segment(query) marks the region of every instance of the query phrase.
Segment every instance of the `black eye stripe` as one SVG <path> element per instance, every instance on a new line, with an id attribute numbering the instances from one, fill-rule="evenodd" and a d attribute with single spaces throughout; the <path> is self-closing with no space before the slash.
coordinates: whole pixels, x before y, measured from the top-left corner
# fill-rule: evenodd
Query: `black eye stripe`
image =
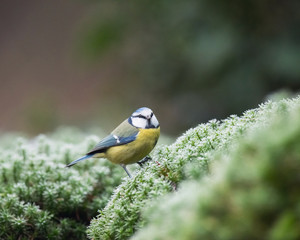
<path id="1" fill-rule="evenodd" d="M 132 116 L 132 118 L 140 118 L 147 119 L 145 116 L 141 115 L 135 115 L 137 116 Z"/>
<path id="2" fill-rule="evenodd" d="M 146 117 L 140 114 L 138 115 L 132 116 L 132 118 L 142 118 L 148 120 Z M 153 115 L 153 111 L 152 113 L 151 111 L 150 118 L 152 118 L 154 114 Z"/>

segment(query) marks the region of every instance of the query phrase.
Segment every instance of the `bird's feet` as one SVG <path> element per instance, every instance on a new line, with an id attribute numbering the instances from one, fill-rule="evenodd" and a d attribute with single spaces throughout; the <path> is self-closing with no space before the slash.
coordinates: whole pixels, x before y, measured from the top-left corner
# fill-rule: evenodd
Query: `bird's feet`
<path id="1" fill-rule="evenodd" d="M 144 166 L 142 165 L 144 164 L 150 160 L 151 160 L 153 159 L 149 156 L 144 157 L 142 160 L 141 160 L 138 162 L 136 163 L 139 164 L 140 167 Z"/>

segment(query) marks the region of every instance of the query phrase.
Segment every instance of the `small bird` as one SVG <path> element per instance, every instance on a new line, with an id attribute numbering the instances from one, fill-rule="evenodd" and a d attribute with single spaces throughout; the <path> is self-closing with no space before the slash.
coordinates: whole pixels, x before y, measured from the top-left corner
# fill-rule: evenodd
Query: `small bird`
<path id="1" fill-rule="evenodd" d="M 91 158 L 106 158 L 112 162 L 123 167 L 123 168 L 131 179 L 131 175 L 125 165 L 136 163 L 140 163 L 148 159 L 137 162 L 149 154 L 155 146 L 160 135 L 160 126 L 158 121 L 152 110 L 146 107 L 143 107 L 136 110 L 129 118 L 125 120 L 106 137 L 99 142 L 95 147 L 84 156 L 68 164 L 67 167 L 70 167 L 83 160 Z"/>

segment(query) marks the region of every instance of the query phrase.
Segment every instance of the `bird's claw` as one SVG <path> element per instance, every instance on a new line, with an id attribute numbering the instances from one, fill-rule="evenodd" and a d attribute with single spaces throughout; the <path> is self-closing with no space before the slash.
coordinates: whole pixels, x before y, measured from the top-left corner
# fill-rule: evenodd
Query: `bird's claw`
<path id="1" fill-rule="evenodd" d="M 142 160 L 141 160 L 136 163 L 139 164 L 140 167 L 144 166 L 142 165 L 144 164 L 150 160 L 151 160 L 153 159 L 149 156 L 144 157 Z"/>

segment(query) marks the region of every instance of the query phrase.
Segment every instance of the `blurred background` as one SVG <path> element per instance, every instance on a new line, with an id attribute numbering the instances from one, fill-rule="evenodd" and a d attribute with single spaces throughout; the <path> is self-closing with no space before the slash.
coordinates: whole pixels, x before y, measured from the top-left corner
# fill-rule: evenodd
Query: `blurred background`
<path id="1" fill-rule="evenodd" d="M 240 114 L 265 100 L 267 95 L 276 91 L 297 92 L 300 86 L 300 1 L 296 0 L 283 1 L 279 0 L 191 0 L 187 1 L 171 0 L 132 1 L 58 0 L 45 1 L 33 0 L 2 0 L 0 10 L 0 128 L 1 132 L 12 131 L 20 131 L 31 134 L 51 131 L 62 125 L 75 126 L 84 129 L 94 126 L 101 127 L 108 132 L 137 108 L 143 106 L 152 108 L 160 121 L 163 133 L 176 136 L 186 129 L 213 118 L 221 119 L 233 114 Z"/>

